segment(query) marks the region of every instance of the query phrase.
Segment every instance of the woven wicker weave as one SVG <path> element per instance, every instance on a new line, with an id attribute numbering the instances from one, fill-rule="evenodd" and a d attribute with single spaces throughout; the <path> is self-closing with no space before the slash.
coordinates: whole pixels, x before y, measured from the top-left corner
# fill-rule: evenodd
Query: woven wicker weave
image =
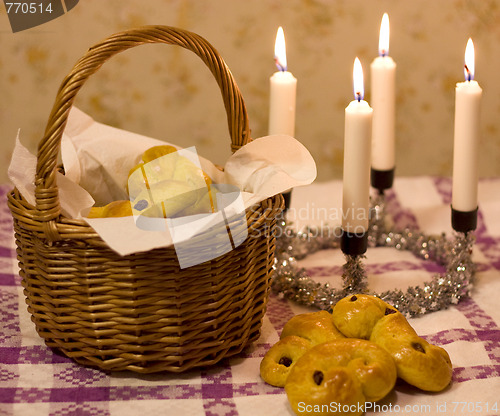
<path id="1" fill-rule="evenodd" d="M 13 216 L 19 266 L 29 311 L 38 333 L 49 344 L 80 363 L 108 370 L 130 370 L 142 373 L 163 371 L 180 372 L 196 367 L 214 364 L 223 358 L 236 354 L 258 337 L 266 307 L 275 249 L 274 229 L 277 215 L 284 205 L 280 194 L 248 209 L 246 214 L 249 237 L 237 248 L 211 261 L 184 269 L 180 269 L 174 248 L 163 248 L 121 257 L 111 250 L 85 221 L 61 216 L 56 182 L 57 158 L 68 115 L 76 95 L 89 76 L 96 72 L 107 59 L 124 50 L 146 43 L 163 43 L 181 46 L 197 54 L 209 68 L 219 85 L 226 110 L 233 152 L 250 140 L 247 114 L 241 94 L 230 72 L 216 50 L 203 38 L 191 32 L 165 26 L 147 26 L 114 35 L 93 47 L 80 59 L 61 85 L 42 140 L 39 145 L 35 184 L 36 207 L 30 205 L 15 188 L 9 196 L 8 203 Z M 210 241 L 197 241 L 201 249 L 210 250 Z"/>

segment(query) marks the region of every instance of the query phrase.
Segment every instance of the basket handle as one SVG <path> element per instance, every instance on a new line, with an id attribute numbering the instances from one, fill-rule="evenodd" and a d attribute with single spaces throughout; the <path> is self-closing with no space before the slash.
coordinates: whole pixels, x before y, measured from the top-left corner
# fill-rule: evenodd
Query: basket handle
<path id="1" fill-rule="evenodd" d="M 222 95 L 227 116 L 229 131 L 231 139 L 231 148 L 233 152 L 250 141 L 250 135 L 247 112 L 242 96 L 230 71 L 220 55 L 210 43 L 197 34 L 177 28 L 165 26 L 146 26 L 130 30 L 115 34 L 90 48 L 86 53 L 75 65 L 72 70 L 65 78 L 60 87 L 47 124 L 43 139 L 39 142 L 35 183 L 35 194 L 38 219 L 42 221 L 53 221 L 60 215 L 60 206 L 56 181 L 56 171 L 57 159 L 63 132 L 67 122 L 68 116 L 76 95 L 87 79 L 93 74 L 112 56 L 133 47 L 149 43 L 163 43 L 181 46 L 191 51 L 201 58 L 210 70 L 218 83 Z M 46 235 L 49 239 L 53 239 L 48 234 L 54 236 L 53 232 L 47 232 L 55 227 L 46 225 Z"/>

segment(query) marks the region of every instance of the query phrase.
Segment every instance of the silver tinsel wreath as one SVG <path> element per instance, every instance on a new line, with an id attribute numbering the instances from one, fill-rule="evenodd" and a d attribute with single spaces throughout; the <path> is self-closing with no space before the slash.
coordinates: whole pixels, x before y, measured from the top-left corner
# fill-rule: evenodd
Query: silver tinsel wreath
<path id="1" fill-rule="evenodd" d="M 404 291 L 397 289 L 376 294 L 368 289 L 367 277 L 362 262 L 363 256 L 346 256 L 346 262 L 343 267 L 343 289 L 333 289 L 329 284 L 319 284 L 309 277 L 306 270 L 298 266 L 297 261 L 320 250 L 340 247 L 341 229 L 328 227 L 310 227 L 298 232 L 292 230 L 284 219 L 279 221 L 274 272 L 272 283 L 272 291 L 300 304 L 321 309 L 329 309 L 340 299 L 352 293 L 366 293 L 374 295 L 393 305 L 408 317 L 420 315 L 444 309 L 470 295 L 475 273 L 475 266 L 471 259 L 473 245 L 475 240 L 473 232 L 463 233 L 454 233 L 453 238 L 449 239 L 443 234 L 438 236 L 429 236 L 424 233 L 407 228 L 400 230 L 389 230 L 385 213 L 385 200 L 381 194 L 373 201 L 368 240 L 369 247 L 380 246 L 409 251 L 419 258 L 436 263 L 445 267 L 445 274 L 433 276 L 431 280 L 420 286 L 411 286 Z"/>

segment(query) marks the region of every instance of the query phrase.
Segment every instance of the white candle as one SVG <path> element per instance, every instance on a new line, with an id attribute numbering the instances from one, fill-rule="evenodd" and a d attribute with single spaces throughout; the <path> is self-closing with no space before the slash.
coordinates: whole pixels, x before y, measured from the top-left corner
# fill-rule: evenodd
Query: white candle
<path id="1" fill-rule="evenodd" d="M 294 136 L 295 132 L 295 122 L 296 92 L 297 80 L 292 73 L 287 71 L 286 48 L 283 29 L 279 27 L 276 38 L 275 47 L 275 58 L 276 64 L 279 70 L 270 77 L 270 93 L 269 134 L 284 134 Z"/>
<path id="2" fill-rule="evenodd" d="M 471 39 L 468 40 L 465 55 L 465 67 L 464 71 L 466 82 L 456 83 L 455 112 L 454 137 L 453 173 L 452 194 L 452 209 L 459 211 L 473 211 L 477 208 L 478 162 L 479 130 L 480 108 L 482 89 L 474 79 L 474 47 Z"/>
<path id="3" fill-rule="evenodd" d="M 383 16 L 380 29 L 379 44 L 379 55 L 371 64 L 371 103 L 374 110 L 373 120 L 372 143 L 372 160 L 371 165 L 374 170 L 392 170 L 395 166 L 395 92 L 396 64 L 389 55 L 389 18 L 386 12 Z"/>
<path id="4" fill-rule="evenodd" d="M 368 230 L 369 208 L 370 173 L 371 142 L 373 110 L 367 102 L 363 100 L 364 92 L 362 67 L 360 61 L 356 57 L 353 72 L 354 90 L 355 100 L 351 102 L 345 110 L 344 162 L 343 171 L 342 229 L 347 232 L 354 233 L 364 233 Z"/>

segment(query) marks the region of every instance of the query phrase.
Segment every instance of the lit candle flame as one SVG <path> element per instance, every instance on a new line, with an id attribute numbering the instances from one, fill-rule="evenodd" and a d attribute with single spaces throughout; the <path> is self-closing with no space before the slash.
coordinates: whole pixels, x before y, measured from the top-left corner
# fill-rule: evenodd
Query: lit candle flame
<path id="1" fill-rule="evenodd" d="M 287 69 L 286 49 L 284 33 L 281 25 L 278 29 L 275 44 L 275 48 L 274 52 L 276 65 L 280 71 L 286 71 Z"/>
<path id="2" fill-rule="evenodd" d="M 354 94 L 355 98 L 359 103 L 364 97 L 364 89 L 363 70 L 359 59 L 356 57 L 354 62 L 353 73 L 353 78 Z"/>
<path id="3" fill-rule="evenodd" d="M 465 52 L 465 61 L 464 70 L 465 80 L 467 81 L 471 81 L 474 79 L 475 65 L 475 61 L 474 46 L 472 41 L 469 37 L 467 44 Z"/>
<path id="4" fill-rule="evenodd" d="M 389 52 L 389 41 L 390 35 L 389 16 L 385 12 L 382 18 L 380 29 L 379 40 L 379 55 L 383 57 L 388 56 Z"/>

